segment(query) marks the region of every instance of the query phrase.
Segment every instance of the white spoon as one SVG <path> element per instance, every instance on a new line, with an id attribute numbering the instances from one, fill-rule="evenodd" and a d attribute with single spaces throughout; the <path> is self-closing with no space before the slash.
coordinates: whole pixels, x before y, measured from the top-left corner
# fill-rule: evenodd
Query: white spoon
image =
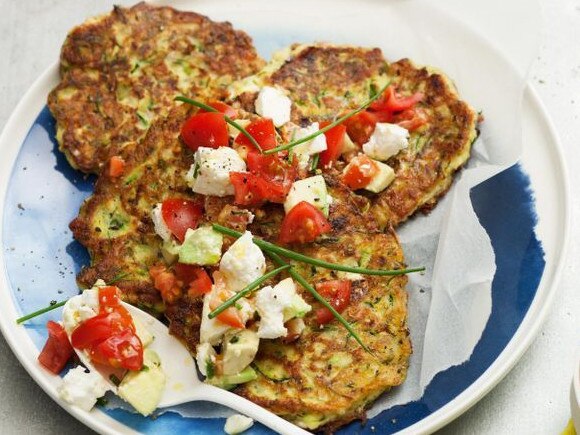
<path id="1" fill-rule="evenodd" d="M 166 386 L 158 407 L 163 408 L 195 401 L 206 401 L 221 404 L 248 416 L 281 434 L 293 434 L 311 435 L 311 433 L 304 430 L 250 401 L 231 392 L 202 382 L 198 377 L 196 366 L 192 357 L 183 344 L 169 333 L 168 328 L 157 319 L 143 311 L 131 305 L 123 303 L 133 317 L 138 319 L 149 332 L 155 337 L 153 341 L 148 347 L 156 352 L 161 360 L 161 366 L 166 376 Z M 100 373 L 111 386 L 112 391 L 116 393 L 117 389 L 110 379 L 110 375 L 114 374 L 121 379 L 124 372 L 104 366 L 93 364 L 85 352 L 75 349 L 75 351 L 83 363 L 90 371 Z"/>

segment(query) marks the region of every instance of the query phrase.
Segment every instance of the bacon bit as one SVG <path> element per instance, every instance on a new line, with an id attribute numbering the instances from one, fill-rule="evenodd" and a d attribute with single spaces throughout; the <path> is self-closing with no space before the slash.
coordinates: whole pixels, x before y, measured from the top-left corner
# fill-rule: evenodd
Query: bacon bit
<path id="1" fill-rule="evenodd" d="M 125 162 L 123 158 L 119 156 L 113 156 L 110 158 L 109 171 L 109 176 L 113 178 L 116 178 L 121 176 L 124 172 L 126 163 Z"/>

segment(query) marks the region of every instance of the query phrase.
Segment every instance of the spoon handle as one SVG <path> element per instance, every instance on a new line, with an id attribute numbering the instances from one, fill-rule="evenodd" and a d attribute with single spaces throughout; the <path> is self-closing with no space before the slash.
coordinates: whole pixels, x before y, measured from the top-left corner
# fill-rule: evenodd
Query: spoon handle
<path id="1" fill-rule="evenodd" d="M 228 407 L 250 417 L 282 435 L 312 435 L 311 432 L 304 430 L 245 398 L 223 389 L 209 385 L 203 385 L 196 396 L 196 400 L 202 400 L 220 404 Z"/>

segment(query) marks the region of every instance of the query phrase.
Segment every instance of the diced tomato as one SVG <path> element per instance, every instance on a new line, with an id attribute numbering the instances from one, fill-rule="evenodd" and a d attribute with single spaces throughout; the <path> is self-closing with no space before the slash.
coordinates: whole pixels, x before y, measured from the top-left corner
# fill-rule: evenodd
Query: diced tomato
<path id="1" fill-rule="evenodd" d="M 187 230 L 196 228 L 203 215 L 203 207 L 196 202 L 179 198 L 172 198 L 164 200 L 161 208 L 162 212 L 162 217 L 168 227 L 174 236 L 181 242 L 183 242 Z"/>
<path id="2" fill-rule="evenodd" d="M 181 131 L 181 137 L 185 143 L 192 151 L 196 151 L 200 147 L 205 147 L 216 148 L 229 145 L 229 136 L 226 122 L 222 113 L 210 112 L 201 112 L 190 117 L 183 125 Z"/>
<path id="3" fill-rule="evenodd" d="M 301 201 L 291 209 L 282 221 L 279 238 L 279 242 L 284 244 L 297 242 L 300 243 L 306 243 L 314 241 L 317 237 L 332 230 L 331 226 L 321 211 L 306 201 Z"/>
<path id="4" fill-rule="evenodd" d="M 125 330 L 111 335 L 104 340 L 94 346 L 89 350 L 89 354 L 92 360 L 97 363 L 107 365 L 116 368 L 124 368 L 130 370 L 140 370 L 143 365 L 143 347 L 140 339 L 131 329 Z"/>
<path id="5" fill-rule="evenodd" d="M 327 149 L 323 151 L 319 154 L 319 165 L 324 168 L 330 166 L 337 161 L 341 154 L 343 149 L 346 131 L 346 125 L 340 124 L 324 133 L 325 135 L 327 145 Z M 330 124 L 330 122 L 321 122 L 319 127 L 323 128 Z"/>
<path id="6" fill-rule="evenodd" d="M 362 145 L 367 142 L 374 131 L 377 122 L 377 118 L 374 114 L 367 111 L 362 111 L 343 122 L 345 124 L 347 133 L 352 141 L 359 145 Z"/>
<path id="7" fill-rule="evenodd" d="M 115 178 L 119 177 L 124 174 L 125 166 L 125 162 L 123 158 L 119 156 L 113 156 L 110 158 L 109 167 L 109 172 L 108 172 L 110 177 Z"/>
<path id="8" fill-rule="evenodd" d="M 212 101 L 206 104 L 208 105 L 215 109 L 219 112 L 225 115 L 231 119 L 233 119 L 237 118 L 238 114 L 236 110 L 232 107 L 222 102 L 218 101 Z M 205 110 L 201 109 L 200 112 L 204 113 L 208 113 Z"/>
<path id="9" fill-rule="evenodd" d="M 427 116 L 423 111 L 418 108 L 414 109 L 408 109 L 398 114 L 394 118 L 394 122 L 400 126 L 407 129 L 409 131 L 413 131 L 419 128 L 427 123 Z"/>
<path id="10" fill-rule="evenodd" d="M 135 327 L 131 316 L 123 307 L 117 307 L 117 309 L 109 313 L 103 313 L 88 319 L 79 325 L 71 334 L 71 342 L 74 348 L 85 349 L 99 343 L 108 337 L 122 331 L 129 330 L 134 331 Z"/>
<path id="11" fill-rule="evenodd" d="M 229 175 L 230 181 L 234 187 L 235 193 L 234 203 L 237 205 L 250 206 L 257 206 L 265 202 L 268 196 L 269 186 L 267 181 L 259 175 L 243 172 L 231 172 Z"/>
<path id="12" fill-rule="evenodd" d="M 47 326 L 49 336 L 37 360 L 47 369 L 53 373 L 56 374 L 60 373 L 67 363 L 73 354 L 73 350 L 66 333 L 64 329 L 60 324 L 53 321 L 48 321 Z"/>
<path id="13" fill-rule="evenodd" d="M 421 93 L 416 93 L 407 97 L 400 97 L 393 86 L 389 86 L 384 92 L 382 96 L 371 104 L 369 108 L 372 111 L 385 111 L 393 113 L 403 111 L 414 107 L 416 103 L 420 102 L 425 96 Z"/>
<path id="14" fill-rule="evenodd" d="M 104 287 L 99 287 L 99 304 L 101 313 L 106 312 L 106 308 L 116 308 L 120 306 L 120 302 L 119 293 L 118 287 L 114 286 L 108 286 Z"/>
<path id="15" fill-rule="evenodd" d="M 264 150 L 275 148 L 277 146 L 276 135 L 276 131 L 272 119 L 268 118 L 258 118 L 250 123 L 245 129 L 256 141 L 260 146 Z M 235 144 L 252 148 L 254 148 L 254 146 L 248 138 L 244 134 L 240 133 L 235 140 Z"/>
<path id="16" fill-rule="evenodd" d="M 354 190 L 366 187 L 379 170 L 378 166 L 374 161 L 364 154 L 359 154 L 350 161 L 343 172 L 342 177 L 343 182 L 349 187 Z"/>
<path id="17" fill-rule="evenodd" d="M 216 317 L 219 321 L 234 328 L 242 329 L 246 327 L 242 319 L 242 313 L 233 305 L 225 310 Z M 211 299 L 209 304 L 210 310 L 214 310 L 220 306 L 224 302 L 234 295 L 234 293 L 224 288 L 219 291 L 217 291 Z M 220 286 L 219 280 L 216 280 L 217 286 Z"/>
<path id="18" fill-rule="evenodd" d="M 174 265 L 174 270 L 177 277 L 184 285 L 188 286 L 188 294 L 193 297 L 200 296 L 210 292 L 212 287 L 212 282 L 209 276 L 203 267 L 196 266 L 179 263 Z"/>
<path id="19" fill-rule="evenodd" d="M 276 155 L 265 155 L 252 150 L 248 155 L 247 160 L 248 168 L 250 172 L 264 179 L 267 183 L 267 187 L 264 193 L 264 199 L 272 202 L 283 203 L 296 177 L 297 173 L 296 166 L 289 163 Z"/>
<path id="20" fill-rule="evenodd" d="M 149 272 L 150 275 L 153 279 L 154 286 L 160 293 L 163 300 L 168 303 L 172 303 L 181 296 L 182 290 L 175 275 L 172 272 L 168 271 L 166 267 L 162 265 L 158 265 L 150 267 Z"/>
<path id="21" fill-rule="evenodd" d="M 351 282 L 348 280 L 332 280 L 316 284 L 316 289 L 329 303 L 334 309 L 340 313 L 349 305 L 351 294 Z M 325 324 L 333 320 L 334 316 L 328 308 L 323 307 L 316 310 L 317 322 L 321 325 Z"/>

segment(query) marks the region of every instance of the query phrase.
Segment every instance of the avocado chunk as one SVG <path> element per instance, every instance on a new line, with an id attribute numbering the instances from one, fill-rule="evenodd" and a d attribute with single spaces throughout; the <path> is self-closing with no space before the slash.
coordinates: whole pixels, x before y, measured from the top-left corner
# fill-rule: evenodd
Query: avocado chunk
<path id="1" fill-rule="evenodd" d="M 157 407 L 161 399 L 164 390 L 166 379 L 165 374 L 161 368 L 161 361 L 157 353 L 147 348 L 144 352 L 144 361 L 143 368 L 139 371 L 132 371 L 128 372 L 121 382 L 118 388 L 118 395 L 130 404 L 141 414 L 146 416 L 152 413 Z"/>
<path id="2" fill-rule="evenodd" d="M 326 184 L 324 178 L 320 175 L 315 175 L 317 176 L 310 177 L 294 182 L 287 196 L 284 206 L 285 212 L 287 213 L 296 205 L 300 202 L 305 201 L 317 208 L 326 216 L 328 216 L 329 210 L 330 198 L 328 194 Z"/>
<path id="3" fill-rule="evenodd" d="M 218 263 L 221 257 L 222 246 L 223 242 L 223 236 L 208 226 L 198 228 L 194 230 L 190 229 L 187 230 L 184 241 L 179 251 L 179 261 L 186 264 L 205 265 L 213 265 Z"/>
<path id="4" fill-rule="evenodd" d="M 259 339 L 257 333 L 251 330 L 231 330 L 225 334 L 222 347 L 223 367 L 223 371 L 224 375 L 233 375 L 239 373 L 245 369 L 254 359 L 258 350 L 259 344 Z"/>
<path id="5" fill-rule="evenodd" d="M 215 376 L 210 379 L 206 379 L 206 382 L 215 386 L 225 389 L 233 389 L 236 385 L 252 381 L 257 379 L 257 374 L 255 370 L 250 367 L 246 367 L 244 370 L 237 374 L 233 375 L 225 375 Z"/>

